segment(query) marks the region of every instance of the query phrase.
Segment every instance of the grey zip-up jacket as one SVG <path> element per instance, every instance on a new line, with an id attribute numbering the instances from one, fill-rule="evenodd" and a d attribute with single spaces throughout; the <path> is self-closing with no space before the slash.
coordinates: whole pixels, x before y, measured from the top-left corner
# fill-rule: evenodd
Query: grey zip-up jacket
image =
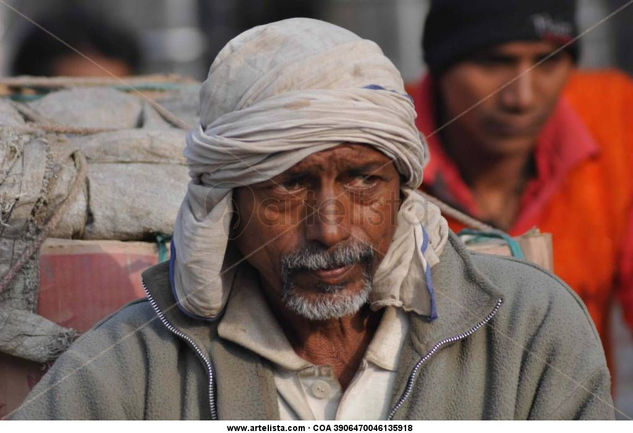
<path id="1" fill-rule="evenodd" d="M 432 270 L 439 318 L 431 322 L 410 313 L 410 334 L 402 353 L 393 395 L 391 417 L 395 419 L 613 419 L 614 410 L 610 394 L 610 379 L 597 333 L 581 301 L 563 282 L 537 267 L 513 259 L 470 253 L 452 234 L 439 262 Z M 128 305 L 102 322 L 78 340 L 55 364 L 11 418 L 20 419 L 274 419 L 279 417 L 277 396 L 271 366 L 257 355 L 242 347 L 218 337 L 215 323 L 188 318 L 175 307 L 169 284 L 167 264 L 161 264 L 146 271 L 143 275 L 149 298 Z"/>

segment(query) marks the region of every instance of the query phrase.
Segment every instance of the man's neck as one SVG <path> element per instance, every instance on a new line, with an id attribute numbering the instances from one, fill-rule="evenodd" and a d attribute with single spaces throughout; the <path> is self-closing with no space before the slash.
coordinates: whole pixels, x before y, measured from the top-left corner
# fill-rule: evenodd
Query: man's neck
<path id="1" fill-rule="evenodd" d="M 493 154 L 482 151 L 472 152 L 473 148 L 482 149 L 482 146 L 477 146 L 461 138 L 451 136 L 451 131 L 446 131 L 443 138 L 444 150 L 455 163 L 460 174 L 469 188 L 481 212 L 480 218 L 499 228 L 506 230 L 510 229 L 516 218 L 519 211 L 520 200 L 528 180 L 533 174 L 533 151 L 517 152 L 510 154 Z"/>
<path id="2" fill-rule="evenodd" d="M 360 311 L 353 315 L 331 320 L 319 321 L 310 320 L 289 311 L 277 302 L 269 298 L 268 301 L 275 316 L 294 350 L 299 356 L 315 365 L 327 365 L 331 366 L 343 390 L 348 387 L 359 367 L 365 353 L 376 331 L 382 316 L 382 310 L 374 313 L 366 304 Z"/>

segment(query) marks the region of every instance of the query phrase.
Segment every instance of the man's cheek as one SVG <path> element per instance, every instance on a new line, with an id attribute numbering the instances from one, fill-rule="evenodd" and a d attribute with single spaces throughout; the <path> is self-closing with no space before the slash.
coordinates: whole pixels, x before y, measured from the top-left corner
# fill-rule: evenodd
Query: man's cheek
<path id="1" fill-rule="evenodd" d="M 283 223 L 280 218 L 283 214 L 281 212 L 280 206 L 278 202 L 273 200 L 266 200 L 262 205 L 258 207 L 258 211 L 256 217 L 259 225 L 265 228 L 273 228 L 278 225 Z"/>
<path id="2" fill-rule="evenodd" d="M 381 198 L 372 204 L 369 208 L 369 220 L 371 225 L 376 226 L 382 226 L 384 225 L 387 230 L 390 227 L 395 227 L 397 220 L 397 215 L 402 201 L 398 189 L 397 192 Z"/>
<path id="3" fill-rule="evenodd" d="M 371 229 L 375 229 L 382 226 L 384 224 L 386 215 L 381 211 L 381 206 L 377 205 L 371 205 L 365 213 L 364 218 Z"/>
<path id="4" fill-rule="evenodd" d="M 390 220 L 388 214 L 389 210 L 389 200 L 383 196 L 369 205 L 361 208 L 360 211 L 361 220 L 363 221 L 363 225 L 368 226 L 373 229 L 380 227 Z"/>

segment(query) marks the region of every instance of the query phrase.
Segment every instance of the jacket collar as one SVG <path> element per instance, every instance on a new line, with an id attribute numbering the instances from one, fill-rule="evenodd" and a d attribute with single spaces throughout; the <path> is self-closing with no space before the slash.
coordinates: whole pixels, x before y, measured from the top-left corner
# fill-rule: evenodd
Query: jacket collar
<path id="1" fill-rule="evenodd" d="M 434 283 L 438 314 L 438 318 L 434 321 L 430 322 L 422 316 L 411 314 L 412 347 L 420 355 L 425 355 L 439 342 L 466 333 L 475 327 L 495 309 L 499 300 L 503 300 L 500 290 L 493 285 L 473 264 L 470 254 L 457 236 L 451 233 L 448 244 L 441 256 L 440 261 L 432 270 L 432 278 Z"/>
<path id="2" fill-rule="evenodd" d="M 161 322 L 173 333 L 182 333 L 189 341 L 179 335 L 195 352 L 197 346 L 210 363 L 213 389 L 209 390 L 209 398 L 214 400 L 219 419 L 277 419 L 279 415 L 277 401 L 269 397 L 276 394 L 272 372 L 259 356 L 217 336 L 218 321 L 209 321 L 197 319 L 183 314 L 172 294 L 168 263 L 165 262 L 147 269 L 142 275 L 143 283 L 150 301 L 162 314 Z M 234 374 L 221 374 L 228 371 Z"/>
<path id="3" fill-rule="evenodd" d="M 501 293 L 472 262 L 470 254 L 455 234 L 451 232 L 448 243 L 444 249 L 439 262 L 432 270 L 438 314 L 438 318 L 431 322 L 418 315 L 410 314 L 410 338 L 406 341 L 401 354 L 400 363 L 392 394 L 392 407 L 396 407 L 405 394 L 408 381 L 412 379 L 421 363 L 446 344 L 463 339 L 475 332 L 495 314 L 503 301 Z"/>
<path id="4" fill-rule="evenodd" d="M 210 341 L 215 338 L 217 325 L 215 322 L 199 320 L 193 317 L 183 314 L 179 307 L 177 302 L 173 296 L 169 276 L 169 266 L 168 262 L 164 262 L 148 269 L 142 273 L 142 280 L 150 301 L 154 301 L 157 307 L 162 313 L 165 320 L 178 330 L 185 333 L 196 345 L 207 350 L 207 353 L 210 348 Z"/>

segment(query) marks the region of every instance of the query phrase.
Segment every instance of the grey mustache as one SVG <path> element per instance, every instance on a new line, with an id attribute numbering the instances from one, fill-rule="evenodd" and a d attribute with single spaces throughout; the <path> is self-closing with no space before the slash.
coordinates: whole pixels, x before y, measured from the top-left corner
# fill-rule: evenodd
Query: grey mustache
<path id="1" fill-rule="evenodd" d="M 295 252 L 283 256 L 281 260 L 282 270 L 283 275 L 298 271 L 311 271 L 333 269 L 353 265 L 359 263 L 370 263 L 373 259 L 375 254 L 370 245 L 363 243 L 353 243 L 355 244 L 346 245 L 329 252 L 325 248 L 316 246 L 309 246 Z"/>

